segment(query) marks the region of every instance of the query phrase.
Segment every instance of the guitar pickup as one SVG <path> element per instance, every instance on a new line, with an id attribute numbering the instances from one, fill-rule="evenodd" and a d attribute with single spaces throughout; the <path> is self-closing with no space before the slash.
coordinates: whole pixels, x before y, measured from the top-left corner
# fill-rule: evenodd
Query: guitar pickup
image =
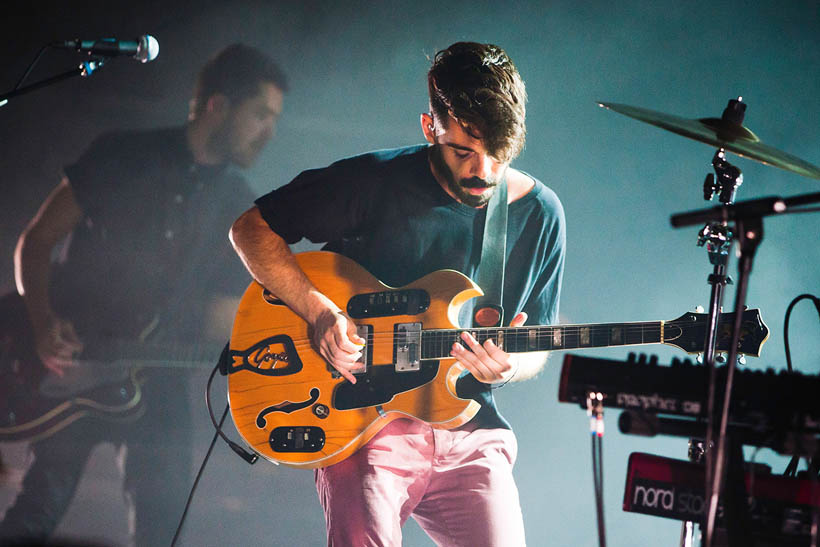
<path id="1" fill-rule="evenodd" d="M 403 315 L 418 315 L 428 310 L 431 300 L 430 294 L 421 289 L 399 289 L 372 293 L 356 294 L 348 302 L 346 309 L 349 316 L 355 319 L 359 319 Z"/>
<path id="2" fill-rule="evenodd" d="M 366 341 L 365 345 L 362 349 L 362 355 L 356 363 L 362 366 L 362 369 L 354 373 L 357 375 L 367 373 L 369 367 L 372 363 L 372 354 L 373 340 L 372 333 L 373 329 L 372 325 L 357 325 L 357 335 Z"/>
<path id="3" fill-rule="evenodd" d="M 394 338 L 394 360 L 396 372 L 407 372 L 420 370 L 421 362 L 421 333 L 422 327 L 421 323 L 405 323 L 395 325 Z"/>
<path id="4" fill-rule="evenodd" d="M 359 371 L 355 372 L 354 375 L 363 375 L 367 373 L 372 364 L 373 346 L 373 326 L 368 324 L 366 325 L 357 325 L 356 328 L 357 335 L 365 340 L 365 345 L 362 349 L 362 355 L 356 363 L 362 367 Z M 327 367 L 333 378 L 340 378 L 341 374 L 334 368 L 328 364 Z"/>

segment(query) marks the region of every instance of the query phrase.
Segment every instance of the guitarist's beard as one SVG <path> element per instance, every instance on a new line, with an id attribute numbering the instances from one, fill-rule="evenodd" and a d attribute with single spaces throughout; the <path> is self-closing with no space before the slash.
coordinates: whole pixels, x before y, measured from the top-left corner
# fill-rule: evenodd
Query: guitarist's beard
<path id="1" fill-rule="evenodd" d="M 456 180 L 456 176 L 444 159 L 442 154 L 441 145 L 435 144 L 430 149 L 430 159 L 435 171 L 446 183 L 447 187 L 460 202 L 466 205 L 477 208 L 485 206 L 490 199 L 499 183 L 503 179 L 503 175 L 497 179 L 493 180 L 486 180 L 478 177 L 464 178 Z M 468 191 L 469 188 L 487 188 L 488 190 L 481 194 L 473 194 Z"/>

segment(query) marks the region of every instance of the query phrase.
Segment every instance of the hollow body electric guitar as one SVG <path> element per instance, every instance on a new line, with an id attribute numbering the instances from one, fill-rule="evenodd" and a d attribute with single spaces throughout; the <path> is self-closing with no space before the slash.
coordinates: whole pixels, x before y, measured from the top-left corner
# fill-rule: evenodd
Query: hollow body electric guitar
<path id="1" fill-rule="evenodd" d="M 296 260 L 316 287 L 349 314 L 366 343 L 361 361 L 364 366 L 354 385 L 341 377 L 311 346 L 308 324 L 259 284 L 251 283 L 240 302 L 233 328 L 228 357 L 228 394 L 232 417 L 241 436 L 253 450 L 269 460 L 299 468 L 319 468 L 344 460 L 395 418 L 410 417 L 447 430 L 468 422 L 480 408 L 476 401 L 456 396 L 455 382 L 464 368 L 449 355 L 453 344 L 460 341 L 460 333 L 467 329 L 482 343 L 489 338 L 509 353 L 649 344 L 671 344 L 691 353 L 703 352 L 708 316 L 689 312 L 672 321 L 629 323 L 456 329 L 459 310 L 466 301 L 482 294 L 478 286 L 463 274 L 448 269 L 434 272 L 402 288 L 387 287 L 351 259 L 333 253 L 320 251 L 297 254 Z M 769 333 L 757 310 L 745 311 L 739 352 L 756 356 Z M 734 314 L 721 315 L 717 349 L 726 352 Z"/>

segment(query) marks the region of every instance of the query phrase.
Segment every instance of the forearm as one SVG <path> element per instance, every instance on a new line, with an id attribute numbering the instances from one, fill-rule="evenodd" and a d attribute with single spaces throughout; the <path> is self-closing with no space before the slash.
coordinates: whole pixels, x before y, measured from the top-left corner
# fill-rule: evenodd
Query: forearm
<path id="1" fill-rule="evenodd" d="M 49 300 L 50 259 L 51 247 L 40 238 L 31 229 L 27 228 L 18 240 L 14 255 L 14 266 L 15 280 L 18 293 L 23 297 L 30 318 L 36 329 L 46 324 L 51 308 Z"/>
<path id="2" fill-rule="evenodd" d="M 82 216 L 82 211 L 74 196 L 70 181 L 65 177 L 49 195 L 21 235 L 18 240 L 14 255 L 15 279 L 18 292 L 24 299 L 32 322 L 36 332 L 48 323 L 51 310 L 49 298 L 49 284 L 51 268 L 51 253 L 57 243 L 71 232 Z"/>
<path id="3" fill-rule="evenodd" d="M 341 309 L 321 293 L 316 288 L 305 275 L 297 263 L 286 242 L 277 234 L 272 231 L 255 207 L 242 215 L 233 225 L 230 232 L 230 239 L 237 253 L 254 279 L 283 301 L 296 313 L 309 323 L 314 324 L 322 313 L 330 309 L 335 312 Z"/>

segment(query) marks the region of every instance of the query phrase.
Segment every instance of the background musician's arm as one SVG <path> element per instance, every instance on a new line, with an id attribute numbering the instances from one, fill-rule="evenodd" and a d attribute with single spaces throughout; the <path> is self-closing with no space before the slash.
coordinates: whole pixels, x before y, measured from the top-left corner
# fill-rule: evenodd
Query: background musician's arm
<path id="1" fill-rule="evenodd" d="M 356 363 L 361 356 L 361 346 L 365 343 L 355 332 L 355 325 L 344 315 L 343 310 L 318 290 L 303 273 L 284 239 L 274 232 L 262 217 L 257 207 L 252 207 L 236 220 L 231 228 L 229 236 L 234 247 L 248 270 L 257 281 L 284 302 L 313 328 L 312 342 L 322 356 L 348 380 L 355 384 L 353 373 L 360 367 Z"/>
<path id="2" fill-rule="evenodd" d="M 18 292 L 24 300 L 34 331 L 37 354 L 48 369 L 61 375 L 63 368 L 71 365 L 73 356 L 83 348 L 71 323 L 56 316 L 52 309 L 49 297 L 49 287 L 51 268 L 51 254 L 56 245 L 70 233 L 82 217 L 83 212 L 74 196 L 69 179 L 65 176 L 50 194 L 19 237 L 14 254 L 15 279 Z"/>

